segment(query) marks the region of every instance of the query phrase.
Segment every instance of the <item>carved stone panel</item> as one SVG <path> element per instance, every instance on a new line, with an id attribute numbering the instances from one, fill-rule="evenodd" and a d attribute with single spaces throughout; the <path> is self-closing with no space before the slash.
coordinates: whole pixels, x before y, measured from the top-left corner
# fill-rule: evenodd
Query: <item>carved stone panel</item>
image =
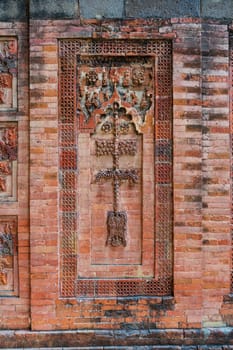
<path id="1" fill-rule="evenodd" d="M 18 273 L 17 258 L 17 221 L 16 217 L 8 216 L 1 216 L 0 219 L 0 295 L 15 295 L 17 292 L 18 281 L 17 278 Z"/>
<path id="2" fill-rule="evenodd" d="M 3 122 L 0 125 L 0 201 L 9 201 L 16 200 L 17 180 L 17 137 L 18 139 L 17 132 L 17 124 L 12 122 L 7 123 Z"/>
<path id="3" fill-rule="evenodd" d="M 0 41 L 0 110 L 5 110 L 12 109 L 17 107 L 17 40 L 14 38 L 1 38 Z"/>

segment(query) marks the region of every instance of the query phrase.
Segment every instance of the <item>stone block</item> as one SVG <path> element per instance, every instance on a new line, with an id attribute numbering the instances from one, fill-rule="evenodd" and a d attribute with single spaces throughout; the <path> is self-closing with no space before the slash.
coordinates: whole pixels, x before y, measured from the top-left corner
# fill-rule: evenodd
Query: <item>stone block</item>
<path id="1" fill-rule="evenodd" d="M 144 18 L 153 17 L 158 18 L 181 17 L 200 17 L 200 11 L 199 0 L 192 0 L 194 1 L 186 0 L 179 0 L 175 1 L 171 0 L 143 0 L 145 1 L 137 0 L 126 0 L 125 11 L 126 17 Z"/>
<path id="2" fill-rule="evenodd" d="M 27 5 L 25 0 L 1 0 L 0 3 L 0 17 L 1 21 L 12 21 L 17 20 L 19 21 L 26 20 L 27 12 Z"/>
<path id="3" fill-rule="evenodd" d="M 201 3 L 201 13 L 202 17 L 216 18 L 217 19 L 223 18 L 227 18 L 231 19 L 233 16 L 233 4 L 232 0 L 203 0 Z"/>
<path id="4" fill-rule="evenodd" d="M 65 1 L 63 0 L 53 0 L 52 2 L 45 0 L 30 0 L 30 18 L 33 19 L 62 19 L 77 18 L 78 16 L 78 2 L 75 0 L 69 0 Z"/>
<path id="5" fill-rule="evenodd" d="M 80 11 L 81 17 L 86 18 L 122 18 L 123 16 L 124 5 L 124 1 L 122 0 L 115 1 L 115 0 L 80 0 Z"/>

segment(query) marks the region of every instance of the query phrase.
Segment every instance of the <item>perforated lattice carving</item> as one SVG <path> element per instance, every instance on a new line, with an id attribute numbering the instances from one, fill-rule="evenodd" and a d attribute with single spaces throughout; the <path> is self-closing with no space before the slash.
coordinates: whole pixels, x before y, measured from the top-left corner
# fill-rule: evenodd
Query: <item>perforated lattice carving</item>
<path id="1" fill-rule="evenodd" d="M 60 61 L 59 80 L 60 103 L 59 120 L 60 142 L 60 215 L 61 293 L 63 297 L 74 296 L 118 296 L 141 295 L 149 296 L 158 295 L 169 295 L 172 291 L 172 222 L 173 218 L 172 211 L 172 98 L 171 43 L 166 40 L 88 40 L 66 39 L 60 41 L 59 52 Z M 154 120 L 155 132 L 155 196 L 156 200 L 155 217 L 155 272 L 153 278 L 96 279 L 78 279 L 77 255 L 78 233 L 77 190 L 79 185 L 78 180 L 78 159 L 77 138 L 80 126 L 76 111 L 77 106 L 84 111 L 83 119 L 87 121 L 94 110 L 98 110 L 99 96 L 93 93 L 89 97 L 88 92 L 76 91 L 77 65 L 79 61 L 79 57 L 90 62 L 90 67 L 95 65 L 95 60 L 108 60 L 108 56 L 115 57 L 114 61 L 128 60 L 128 56 L 133 57 L 140 62 L 147 62 L 149 56 L 154 64 L 154 96 L 147 90 L 144 95 L 134 94 L 130 90 L 130 97 L 122 95 L 121 103 L 128 100 L 135 105 L 142 117 L 142 126 L 144 116 L 151 104 L 151 98 L 154 99 L 155 111 Z M 91 89 L 101 83 L 104 88 L 106 85 L 104 72 L 96 74 L 93 68 L 80 76 Z M 140 86 L 143 82 L 145 70 L 131 68 L 132 86 Z M 129 84 L 127 71 L 123 71 L 122 88 L 121 93 Z M 132 149 L 130 153 L 135 154 L 135 141 L 131 140 L 129 145 L 125 143 L 121 148 Z M 101 141 L 96 140 L 97 156 L 102 157 L 103 149 Z M 90 132 L 95 126 L 90 124 L 86 131 L 84 126 L 82 132 Z M 111 125 L 105 125 L 106 133 Z M 102 97 L 103 100 L 108 98 L 107 95 Z M 111 151 L 111 144 L 109 143 L 109 151 Z"/>

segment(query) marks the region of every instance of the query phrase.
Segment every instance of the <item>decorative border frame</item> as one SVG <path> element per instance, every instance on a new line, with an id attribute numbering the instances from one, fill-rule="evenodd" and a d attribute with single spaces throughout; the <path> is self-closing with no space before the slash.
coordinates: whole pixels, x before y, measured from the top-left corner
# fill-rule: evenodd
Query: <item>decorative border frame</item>
<path id="1" fill-rule="evenodd" d="M 111 297 L 136 295 L 149 296 L 163 296 L 172 294 L 173 278 L 173 219 L 172 190 L 172 46 L 170 40 L 124 40 L 64 39 L 59 41 L 59 171 L 60 187 L 59 210 L 60 244 L 60 297 Z M 78 168 L 78 152 L 77 148 L 78 124 L 76 113 L 76 69 L 77 55 L 93 56 L 97 55 L 112 56 L 143 56 L 148 55 L 156 58 L 156 72 L 155 123 L 155 198 L 156 202 L 155 211 L 155 275 L 153 279 L 119 279 L 103 280 L 83 279 L 77 280 L 77 233 L 78 229 L 77 194 L 78 180 L 77 176 Z"/>

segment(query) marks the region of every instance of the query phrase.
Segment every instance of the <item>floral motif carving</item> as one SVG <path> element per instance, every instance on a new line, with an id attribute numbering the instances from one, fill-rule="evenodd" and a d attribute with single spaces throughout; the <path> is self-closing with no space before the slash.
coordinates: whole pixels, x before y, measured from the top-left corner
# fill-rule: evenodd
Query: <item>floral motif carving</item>
<path id="1" fill-rule="evenodd" d="M 3 232 L 0 232 L 0 255 L 13 255 L 13 249 L 12 232 L 12 224 L 8 223 L 6 223 Z"/>
<path id="2" fill-rule="evenodd" d="M 98 80 L 98 76 L 96 72 L 94 70 L 90 70 L 92 71 L 88 71 L 90 72 L 86 74 L 86 77 L 87 85 L 95 86 Z"/>
<path id="3" fill-rule="evenodd" d="M 12 194 L 13 188 L 16 184 L 12 182 L 14 176 L 15 179 L 16 164 L 17 158 L 17 129 L 15 124 L 7 123 L 0 128 L 0 195 L 6 199 L 6 196 L 10 198 Z"/>
<path id="4" fill-rule="evenodd" d="M 145 81 L 145 69 L 141 67 L 133 69 L 132 74 L 132 82 L 134 86 L 138 86 L 142 85 Z"/>
<path id="5" fill-rule="evenodd" d="M 16 84 L 17 66 L 17 43 L 16 39 L 7 39 L 5 40 L 0 40 L 0 107 L 10 108 L 14 107 L 14 94 L 16 94 L 16 90 L 15 88 Z"/>
<path id="6" fill-rule="evenodd" d="M 105 102 L 110 101 L 114 94 L 117 93 L 121 103 L 125 103 L 127 107 L 134 110 L 133 114 L 138 114 L 138 123 L 141 124 L 145 123 L 147 113 L 152 107 L 153 103 L 153 63 L 151 58 L 131 58 L 111 57 L 106 62 L 106 58 L 96 57 L 90 59 L 87 67 L 85 58 L 79 58 L 80 69 L 78 72 L 78 81 L 77 90 L 78 94 L 77 109 L 80 125 L 83 128 L 91 128 L 96 125 L 95 115 L 97 109 L 101 109 Z"/>
<path id="7" fill-rule="evenodd" d="M 13 161 L 11 160 L 16 160 L 17 156 L 17 137 L 16 128 L 14 127 L 10 127 L 5 129 L 1 140 L 0 141 L 0 159 L 3 160 L 8 160 Z"/>
<path id="8" fill-rule="evenodd" d="M 0 285 L 7 285 L 7 273 L 6 268 L 8 268 L 10 264 L 6 258 L 1 258 L 1 255 L 0 257 Z"/>
<path id="9" fill-rule="evenodd" d="M 134 138 L 129 140 L 125 140 L 119 141 L 118 146 L 118 155 L 135 155 L 137 151 L 137 142 Z M 114 153 L 115 149 L 114 141 L 112 140 L 96 140 L 96 155 L 98 156 L 107 155 L 111 155 Z"/>
<path id="10" fill-rule="evenodd" d="M 14 230 L 13 223 L 7 222 L 9 223 L 4 223 L 4 226 L 2 225 L 0 233 L 0 285 L 7 285 L 8 283 L 8 274 L 9 270 L 12 270 L 13 266 L 13 262 L 12 258 L 14 253 L 13 246 L 13 233 L 12 231 Z"/>

